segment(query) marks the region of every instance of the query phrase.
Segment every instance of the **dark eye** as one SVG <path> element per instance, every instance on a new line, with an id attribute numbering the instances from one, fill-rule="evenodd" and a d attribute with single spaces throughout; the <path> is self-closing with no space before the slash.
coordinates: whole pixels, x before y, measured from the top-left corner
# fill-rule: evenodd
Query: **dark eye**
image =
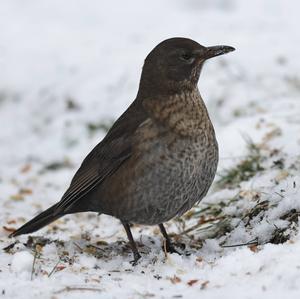
<path id="1" fill-rule="evenodd" d="M 192 63 L 194 61 L 194 57 L 191 55 L 187 53 L 183 53 L 180 57 L 180 59 L 188 63 Z"/>

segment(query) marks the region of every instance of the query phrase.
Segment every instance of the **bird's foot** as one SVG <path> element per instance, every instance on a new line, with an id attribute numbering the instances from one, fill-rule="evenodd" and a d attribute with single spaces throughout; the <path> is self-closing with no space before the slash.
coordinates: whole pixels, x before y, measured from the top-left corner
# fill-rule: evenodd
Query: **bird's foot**
<path id="1" fill-rule="evenodd" d="M 163 245 L 163 249 L 165 252 L 172 253 L 177 253 L 177 254 L 181 255 L 183 254 L 178 251 L 177 250 L 174 245 L 174 244 L 165 240 Z"/>
<path id="2" fill-rule="evenodd" d="M 137 252 L 135 252 L 133 253 L 134 257 L 134 260 L 130 261 L 130 262 L 132 266 L 136 266 L 137 265 L 139 260 L 141 259 L 141 255 Z"/>

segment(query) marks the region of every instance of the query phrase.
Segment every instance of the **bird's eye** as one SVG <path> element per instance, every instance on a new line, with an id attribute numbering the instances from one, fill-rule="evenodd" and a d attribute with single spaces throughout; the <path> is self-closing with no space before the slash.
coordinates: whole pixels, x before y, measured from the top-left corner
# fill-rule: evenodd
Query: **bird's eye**
<path id="1" fill-rule="evenodd" d="M 186 62 L 187 63 L 192 63 L 194 61 L 194 57 L 191 55 L 187 53 L 185 53 L 181 55 L 180 58 L 182 60 Z"/>

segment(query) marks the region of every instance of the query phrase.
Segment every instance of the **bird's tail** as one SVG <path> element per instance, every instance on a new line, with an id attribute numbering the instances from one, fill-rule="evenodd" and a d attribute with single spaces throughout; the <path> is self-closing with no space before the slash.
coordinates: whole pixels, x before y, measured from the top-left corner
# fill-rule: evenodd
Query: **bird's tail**
<path id="1" fill-rule="evenodd" d="M 63 216 L 62 214 L 54 214 L 57 204 L 55 204 L 35 217 L 33 219 L 26 223 L 14 232 L 8 236 L 10 237 L 14 237 L 19 235 L 31 233 L 36 231 Z"/>

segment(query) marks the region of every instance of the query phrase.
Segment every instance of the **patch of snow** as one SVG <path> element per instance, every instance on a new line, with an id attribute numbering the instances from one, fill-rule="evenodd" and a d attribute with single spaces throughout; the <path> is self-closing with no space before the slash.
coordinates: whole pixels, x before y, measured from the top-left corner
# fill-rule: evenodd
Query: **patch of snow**
<path id="1" fill-rule="evenodd" d="M 25 272 L 31 272 L 32 268 L 33 261 L 34 257 L 33 255 L 26 251 L 21 251 L 15 253 L 11 261 L 11 270 L 16 273 Z"/>

